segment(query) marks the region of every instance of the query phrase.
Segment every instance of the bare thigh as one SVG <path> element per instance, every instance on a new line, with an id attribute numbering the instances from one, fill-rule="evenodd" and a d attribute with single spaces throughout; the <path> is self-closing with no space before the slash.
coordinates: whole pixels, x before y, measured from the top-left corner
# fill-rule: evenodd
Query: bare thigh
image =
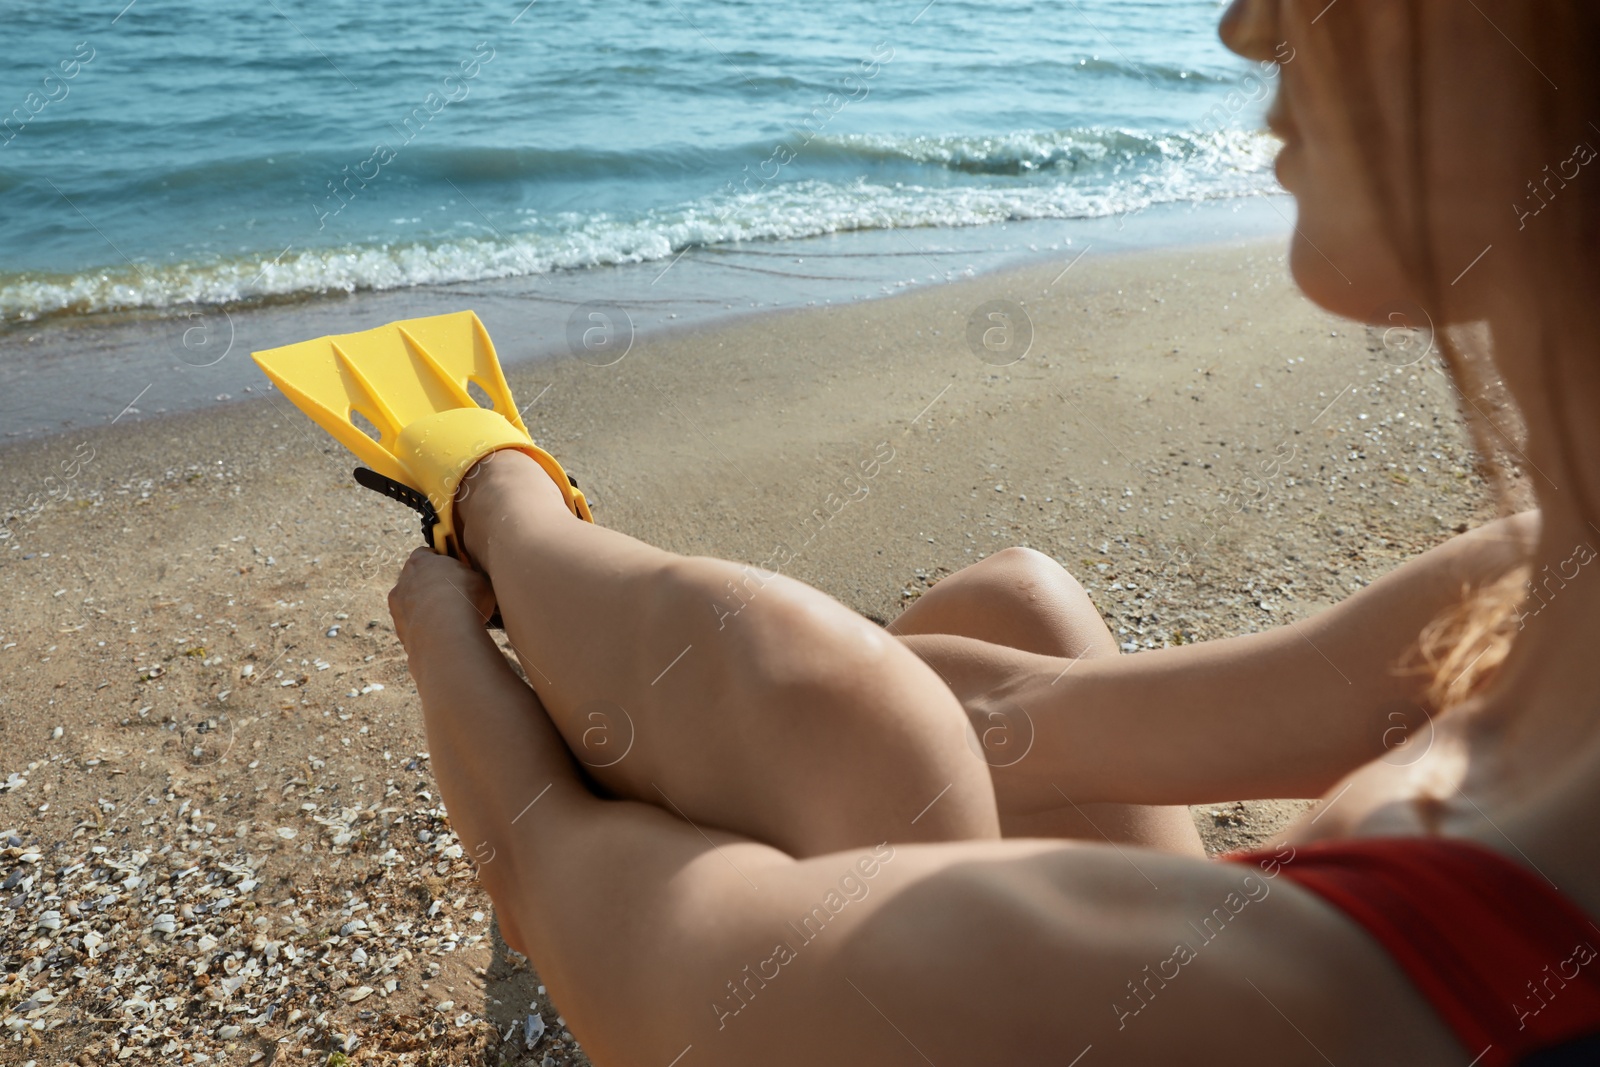
<path id="1" fill-rule="evenodd" d="M 968 637 L 1039 654 L 1077 659 L 1120 654 L 1117 643 L 1081 585 L 1053 559 L 1029 548 L 1008 548 L 941 581 L 889 626 L 896 635 L 941 634 Z M 1188 808 L 1181 806 L 1147 806 L 1101 803 L 1076 805 L 1066 797 L 1061 808 L 1027 815 L 1002 814 L 1002 832 L 1009 837 L 1060 837 L 1136 844 L 1182 854 L 1205 854 Z"/>

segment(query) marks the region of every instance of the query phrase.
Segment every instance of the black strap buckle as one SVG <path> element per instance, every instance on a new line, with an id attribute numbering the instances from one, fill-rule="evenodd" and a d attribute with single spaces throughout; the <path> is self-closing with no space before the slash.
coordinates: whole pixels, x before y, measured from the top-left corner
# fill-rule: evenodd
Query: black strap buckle
<path id="1" fill-rule="evenodd" d="M 368 468 L 358 467 L 353 470 L 354 480 L 362 486 L 398 501 L 417 511 L 421 517 L 421 530 L 425 545 L 433 547 L 432 533 L 439 520 L 437 512 L 425 494 Z"/>

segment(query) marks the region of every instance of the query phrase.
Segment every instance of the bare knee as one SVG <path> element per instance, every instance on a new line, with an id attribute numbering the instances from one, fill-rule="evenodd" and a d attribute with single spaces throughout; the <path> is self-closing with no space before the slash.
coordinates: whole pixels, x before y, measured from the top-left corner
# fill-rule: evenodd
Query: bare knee
<path id="1" fill-rule="evenodd" d="M 1076 656 L 1115 653 L 1116 647 L 1082 585 L 1050 556 L 1026 547 L 1009 547 L 942 580 L 894 622 L 893 631 L 902 634 L 937 633 L 971 637 L 1046 655 Z"/>
<path id="2" fill-rule="evenodd" d="M 970 573 L 973 581 L 1014 597 L 1035 599 L 1042 596 L 1085 595 L 1082 587 L 1070 573 L 1049 555 L 1028 547 L 1012 546 L 999 551 L 959 573 Z"/>
<path id="3" fill-rule="evenodd" d="M 1014 546 L 1006 548 L 941 580 L 933 592 L 948 598 L 1003 604 L 1011 609 L 1026 611 L 1029 607 L 1053 598 L 1084 595 L 1081 585 L 1052 558 L 1031 548 Z"/>

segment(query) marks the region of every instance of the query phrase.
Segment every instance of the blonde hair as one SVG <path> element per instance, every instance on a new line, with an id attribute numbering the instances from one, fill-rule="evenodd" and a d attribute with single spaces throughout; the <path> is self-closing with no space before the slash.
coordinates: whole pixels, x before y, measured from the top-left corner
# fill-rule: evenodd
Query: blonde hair
<path id="1" fill-rule="evenodd" d="M 1435 713 L 1462 704 L 1487 688 L 1510 653 L 1519 626 L 1529 568 L 1525 563 L 1488 585 L 1464 590 L 1461 600 L 1425 626 L 1411 652 L 1401 661 L 1400 672 L 1423 677 L 1422 701 Z"/>
<path id="2" fill-rule="evenodd" d="M 1487 584 L 1464 587 L 1459 600 L 1425 626 L 1400 665 L 1401 672 L 1423 677 L 1422 700 L 1435 713 L 1461 704 L 1489 688 L 1509 654 L 1518 632 L 1530 567 L 1525 561 Z M 1519 413 L 1500 381 L 1484 374 L 1485 365 L 1492 369 L 1486 345 L 1468 347 L 1441 330 L 1437 345 L 1445 373 L 1454 386 L 1458 405 L 1469 433 L 1476 471 L 1488 487 L 1501 517 L 1522 510 L 1530 493 L 1514 458 L 1520 455 L 1525 435 Z"/>

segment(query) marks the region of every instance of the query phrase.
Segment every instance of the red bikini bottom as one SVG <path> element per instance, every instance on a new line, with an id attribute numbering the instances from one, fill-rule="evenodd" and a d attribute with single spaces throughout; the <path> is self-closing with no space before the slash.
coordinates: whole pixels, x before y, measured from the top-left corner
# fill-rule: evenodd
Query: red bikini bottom
<path id="1" fill-rule="evenodd" d="M 1272 862 L 1288 879 L 1321 897 L 1362 926 L 1388 952 L 1456 1036 L 1477 1067 L 1600 1062 L 1600 927 L 1543 877 L 1488 848 L 1460 839 L 1410 837 L 1340 839 L 1295 846 L 1290 861 L 1278 853 L 1243 853 L 1224 857 L 1234 863 Z"/>

